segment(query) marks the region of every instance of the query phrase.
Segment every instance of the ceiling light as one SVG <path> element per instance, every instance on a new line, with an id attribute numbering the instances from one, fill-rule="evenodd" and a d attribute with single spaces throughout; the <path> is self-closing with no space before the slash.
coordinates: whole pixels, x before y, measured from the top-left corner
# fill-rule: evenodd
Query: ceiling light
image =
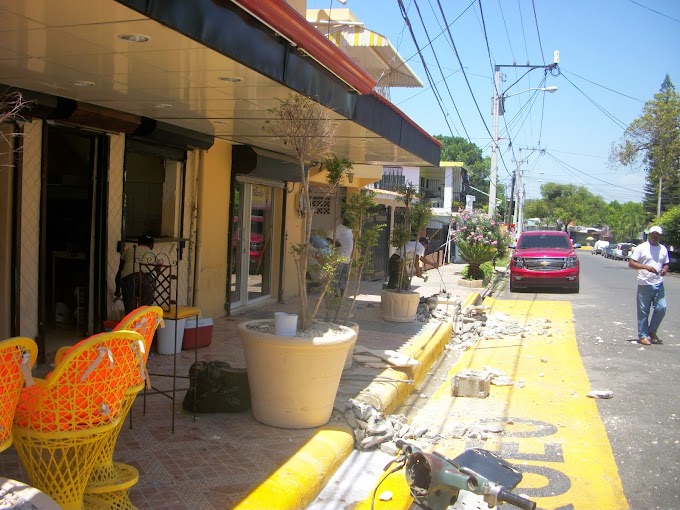
<path id="1" fill-rule="evenodd" d="M 148 42 L 150 39 L 150 37 L 142 34 L 119 34 L 118 38 L 129 42 L 140 43 Z"/>
<path id="2" fill-rule="evenodd" d="M 154 107 L 159 109 L 172 108 L 172 105 L 170 104 L 160 103 L 162 104 L 155 104 Z"/>
<path id="3" fill-rule="evenodd" d="M 95 82 L 82 80 L 78 80 L 71 83 L 74 83 L 72 84 L 78 87 L 90 87 L 95 85 Z"/>
<path id="4" fill-rule="evenodd" d="M 217 78 L 221 81 L 236 83 L 244 80 L 240 77 L 233 76 L 221 76 Z"/>

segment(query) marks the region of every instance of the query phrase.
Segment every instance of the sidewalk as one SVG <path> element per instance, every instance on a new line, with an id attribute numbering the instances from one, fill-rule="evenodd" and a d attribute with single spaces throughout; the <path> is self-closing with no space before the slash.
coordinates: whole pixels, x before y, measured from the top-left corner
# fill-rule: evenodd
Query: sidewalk
<path id="1" fill-rule="evenodd" d="M 265 510 L 304 509 L 353 449 L 353 435 L 336 411 L 328 426 L 302 430 L 280 429 L 259 424 L 249 412 L 197 415 L 196 422 L 181 406 L 182 390 L 172 411 L 171 401 L 159 394 L 146 397 L 146 414 L 141 394 L 131 409 L 133 428 L 123 427 L 117 444 L 114 459 L 135 466 L 140 472 L 139 482 L 130 490 L 130 500 L 140 509 L 248 509 Z M 420 382 L 451 338 L 451 320 L 407 323 L 391 323 L 381 319 L 380 300 L 382 281 L 363 283 L 352 320 L 361 325 L 357 344 L 373 350 L 400 350 L 421 361 L 421 365 L 409 373 L 390 369 L 370 368 L 356 363 L 344 371 L 336 400 L 336 409 L 350 398 L 363 400 L 387 412 L 393 410 L 415 388 L 411 381 Z M 232 367 L 245 367 L 244 353 L 235 329 L 240 321 L 261 318 L 272 318 L 275 311 L 297 312 L 297 302 L 282 304 L 272 302 L 250 309 L 239 315 L 214 319 L 212 345 L 197 350 L 200 361 L 220 360 L 228 362 Z M 464 264 L 451 264 L 427 272 L 428 282 L 415 278 L 413 282 L 421 296 L 448 295 L 449 305 L 440 305 L 440 309 L 454 311 L 454 301 L 474 300 L 482 289 L 474 289 L 458 285 L 458 275 Z M 186 376 L 194 358 L 194 351 L 184 351 L 176 356 L 154 355 L 148 362 L 149 373 L 169 373 L 176 358 L 178 375 Z M 28 482 L 14 450 L 10 449 L 0 455 L 0 475 Z M 155 386 L 171 384 L 169 379 L 151 379 Z M 171 433 L 171 412 L 175 412 L 175 434 Z M 187 379 L 179 379 L 176 387 L 187 388 Z"/>

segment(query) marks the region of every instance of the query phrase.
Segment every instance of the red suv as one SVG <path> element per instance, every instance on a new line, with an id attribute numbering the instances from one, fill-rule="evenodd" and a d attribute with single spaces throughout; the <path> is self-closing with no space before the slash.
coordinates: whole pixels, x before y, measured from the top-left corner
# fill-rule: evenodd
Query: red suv
<path id="1" fill-rule="evenodd" d="M 510 292 L 527 287 L 553 287 L 566 288 L 575 293 L 579 293 L 579 261 L 569 237 L 565 232 L 557 231 L 528 231 L 521 234 L 513 251 L 510 264 Z"/>

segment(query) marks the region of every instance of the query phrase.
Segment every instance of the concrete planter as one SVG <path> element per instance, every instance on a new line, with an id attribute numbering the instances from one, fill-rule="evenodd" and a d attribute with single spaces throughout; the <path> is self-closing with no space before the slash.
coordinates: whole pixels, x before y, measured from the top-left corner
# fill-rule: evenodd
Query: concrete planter
<path id="1" fill-rule="evenodd" d="M 351 344 L 347 354 L 343 370 L 351 368 L 353 361 L 353 354 L 355 347 L 356 343 L 356 340 Z M 358 338 L 360 326 L 357 323 L 345 320 L 346 321 L 340 321 L 337 323 L 348 327 L 355 331 L 357 339 Z"/>
<path id="2" fill-rule="evenodd" d="M 285 337 L 275 335 L 272 320 L 256 320 L 239 323 L 238 332 L 244 347 L 253 414 L 259 422 L 276 427 L 296 429 L 317 427 L 326 424 L 330 418 L 348 351 L 356 340 L 356 332 L 347 326 L 335 325 L 336 330 L 319 336 L 305 336 Z"/>
<path id="3" fill-rule="evenodd" d="M 473 288 L 484 288 L 488 285 L 489 281 L 488 279 L 478 280 L 469 280 L 461 278 L 458 281 L 458 285 L 462 287 Z"/>
<path id="4" fill-rule="evenodd" d="M 412 291 L 405 292 L 401 292 L 390 290 L 383 290 L 381 294 L 382 314 L 384 320 L 395 322 L 411 322 L 415 320 L 416 315 L 420 299 L 420 294 Z"/>

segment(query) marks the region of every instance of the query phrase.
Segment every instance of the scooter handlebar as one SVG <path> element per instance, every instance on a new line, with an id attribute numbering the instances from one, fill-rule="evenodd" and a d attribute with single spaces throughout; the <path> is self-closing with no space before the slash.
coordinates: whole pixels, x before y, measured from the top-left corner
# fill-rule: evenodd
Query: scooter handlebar
<path id="1" fill-rule="evenodd" d="M 517 507 L 523 510 L 536 510 L 536 503 L 528 499 L 513 493 L 505 489 L 501 489 L 497 496 L 498 501 L 508 503 Z"/>

